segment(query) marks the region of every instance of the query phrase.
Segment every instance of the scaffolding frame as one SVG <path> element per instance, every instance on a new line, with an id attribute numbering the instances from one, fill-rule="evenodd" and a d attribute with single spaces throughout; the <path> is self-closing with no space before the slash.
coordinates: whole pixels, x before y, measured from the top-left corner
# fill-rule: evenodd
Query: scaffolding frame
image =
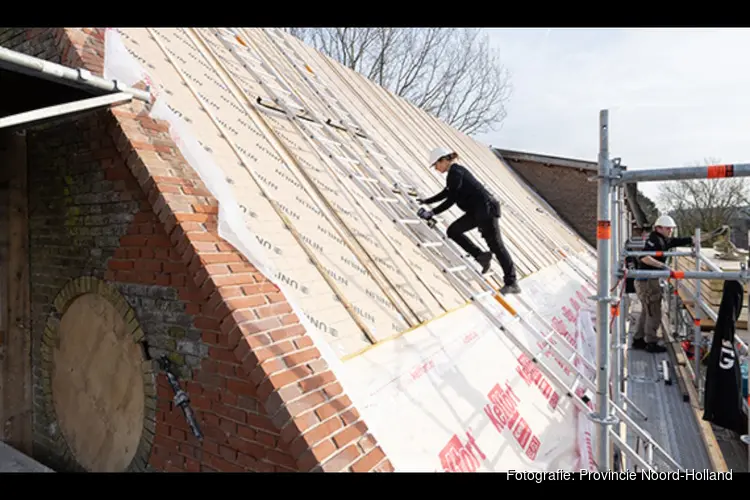
<path id="1" fill-rule="evenodd" d="M 630 243 L 632 224 L 623 203 L 623 196 L 626 185 L 641 182 L 670 181 L 693 179 L 724 179 L 736 177 L 750 177 L 750 164 L 708 165 L 710 166 L 661 168 L 627 171 L 621 166 L 619 158 L 610 158 L 609 143 L 609 110 L 602 109 L 599 116 L 599 142 L 597 186 L 597 295 L 591 298 L 596 301 L 597 360 L 596 411 L 588 417 L 598 425 L 596 444 L 597 465 L 601 471 L 609 471 L 614 458 L 612 438 L 612 427 L 621 425 L 616 413 L 611 410 L 620 406 L 623 382 L 623 363 L 627 340 L 626 322 L 620 314 L 620 297 L 609 294 L 622 285 L 621 294 L 627 311 L 627 294 L 622 294 L 626 285 L 626 277 L 641 278 L 668 278 L 676 281 L 673 303 L 676 308 L 679 299 L 677 292 L 680 279 L 695 279 L 696 289 L 694 296 L 695 301 L 694 344 L 697 351 L 693 384 L 701 390 L 700 347 L 702 338 L 701 313 L 704 309 L 709 315 L 713 312 L 702 299 L 700 284 L 705 279 L 737 280 L 747 285 L 750 281 L 747 263 L 742 263 L 740 271 L 726 272 L 706 261 L 709 271 L 701 271 L 700 244 L 700 228 L 696 228 L 693 252 L 654 252 L 621 250 L 622 242 Z M 666 255 L 679 256 L 685 254 L 695 256 L 696 271 L 667 271 L 625 270 L 625 257 L 649 255 L 655 256 Z M 747 355 L 749 347 L 736 336 L 735 344 L 741 357 Z M 617 388 L 610 399 L 609 392 L 610 384 Z M 742 436 L 742 441 L 750 445 L 750 436 Z M 614 367 L 609 365 L 614 360 Z"/>

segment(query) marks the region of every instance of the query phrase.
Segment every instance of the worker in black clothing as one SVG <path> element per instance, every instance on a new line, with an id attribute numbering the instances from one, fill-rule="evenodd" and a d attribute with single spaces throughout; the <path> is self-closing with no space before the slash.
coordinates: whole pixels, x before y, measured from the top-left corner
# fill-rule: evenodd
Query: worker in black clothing
<path id="1" fill-rule="evenodd" d="M 441 204 L 432 210 L 419 209 L 418 215 L 427 220 L 447 210 L 455 204 L 466 213 L 447 227 L 446 235 L 458 244 L 482 266 L 482 274 L 486 273 L 490 268 L 493 253 L 497 258 L 504 272 L 504 287 L 500 290 L 500 294 L 520 293 L 513 261 L 503 242 L 499 227 L 501 212 L 499 203 L 469 170 L 455 162 L 459 155 L 447 148 L 436 148 L 430 154 L 430 166 L 434 166 L 439 173 L 447 172 L 446 187 L 439 193 L 429 198 L 416 200 L 421 204 L 428 204 L 444 200 Z M 484 252 L 463 234 L 477 227 L 489 247 L 490 252 Z"/>
<path id="2" fill-rule="evenodd" d="M 657 333 L 661 323 L 662 309 L 662 294 L 660 280 L 656 278 L 635 278 L 634 283 L 636 292 L 641 304 L 641 312 L 634 337 L 632 347 L 636 349 L 644 349 L 649 352 L 657 353 L 666 351 L 665 347 L 657 343 Z M 654 229 L 649 235 L 645 242 L 644 251 L 652 252 L 667 251 L 673 248 L 695 244 L 695 236 L 690 236 L 679 238 L 672 238 L 671 236 L 676 225 L 674 220 L 669 215 L 662 215 L 654 222 Z M 666 263 L 666 256 L 645 256 L 638 259 L 636 267 L 640 270 L 671 270 Z M 716 235 L 716 232 L 704 234 L 701 238 L 702 242 Z"/>

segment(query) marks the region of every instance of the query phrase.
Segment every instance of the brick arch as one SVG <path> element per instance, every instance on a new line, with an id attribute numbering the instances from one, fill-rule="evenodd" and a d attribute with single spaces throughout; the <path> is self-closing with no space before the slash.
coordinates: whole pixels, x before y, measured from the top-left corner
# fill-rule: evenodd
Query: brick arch
<path id="1" fill-rule="evenodd" d="M 52 378 L 54 363 L 53 350 L 59 342 L 59 329 L 61 321 L 71 304 L 80 297 L 86 295 L 95 295 L 104 299 L 115 309 L 125 324 L 125 334 L 135 343 L 141 343 L 144 333 L 134 311 L 117 288 L 92 276 L 84 276 L 71 280 L 60 290 L 53 302 L 54 308 L 48 319 L 40 349 L 43 360 L 41 367 L 42 388 L 41 399 L 45 414 L 50 420 L 60 422 L 55 410 Z M 151 366 L 144 359 L 140 366 L 144 392 L 143 421 L 137 447 L 126 469 L 127 472 L 145 472 L 153 442 L 150 438 L 150 429 L 156 413 L 156 380 Z M 86 471 L 74 455 L 63 431 L 58 424 L 52 433 L 54 437 L 53 444 L 60 466 L 66 470 L 84 472 Z"/>
<path id="2" fill-rule="evenodd" d="M 220 332 L 249 377 L 260 402 L 301 471 L 392 471 L 392 466 L 295 314 L 278 315 L 292 311 L 284 295 L 234 247 L 221 239 L 217 232 L 218 203 L 179 152 L 169 135 L 168 124 L 148 118 L 146 104 L 135 102 L 111 110 L 112 119 L 108 131 L 123 159 L 145 193 L 150 204 L 204 301 L 213 310 Z M 28 39 L 43 37 L 53 40 L 61 63 L 74 67 L 82 66 L 101 77 L 103 70 L 104 28 L 56 28 L 25 31 Z"/>

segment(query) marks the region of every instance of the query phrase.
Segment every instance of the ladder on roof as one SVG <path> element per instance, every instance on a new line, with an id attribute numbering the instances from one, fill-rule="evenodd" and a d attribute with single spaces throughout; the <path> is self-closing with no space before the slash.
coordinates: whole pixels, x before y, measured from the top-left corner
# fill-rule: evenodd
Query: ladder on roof
<path id="1" fill-rule="evenodd" d="M 315 152 L 316 141 L 322 152 L 317 152 L 324 163 L 330 161 L 338 168 L 327 170 L 328 174 L 333 176 L 334 180 L 341 184 L 341 175 L 345 173 L 345 163 L 356 162 L 354 158 L 333 152 L 331 147 L 319 146 L 325 141 L 333 143 L 332 139 L 319 138 L 318 135 L 330 132 L 325 125 L 307 110 L 278 76 L 275 70 L 260 57 L 253 54 L 251 50 L 240 43 L 234 34 L 225 29 L 210 29 L 213 35 L 253 77 L 273 100 L 273 104 L 263 101 L 259 96 L 254 104 L 281 113 L 295 125 Z M 432 316 L 430 309 L 421 295 L 414 288 L 408 280 L 395 284 L 383 270 L 380 265 L 391 269 L 395 276 L 402 277 L 405 268 L 408 272 L 414 273 L 412 266 L 404 259 L 405 266 L 397 266 L 390 255 L 385 253 L 384 258 L 370 255 L 373 265 L 391 285 L 403 305 L 407 308 L 416 320 L 420 323 Z M 355 207 L 358 207 L 370 220 L 369 228 L 380 229 L 378 223 L 353 195 L 342 188 L 341 195 Z M 325 198 L 313 180 L 303 173 L 314 191 L 325 201 Z M 384 238 L 389 244 L 397 249 L 398 244 L 386 233 L 380 230 Z M 416 309 L 404 295 L 408 295 L 422 307 Z M 399 311 L 399 303 L 386 292 L 385 293 Z M 347 232 L 351 230 L 341 221 Z M 240 77 L 229 73 L 232 79 Z M 413 321 L 407 320 L 410 325 L 414 325 Z M 369 182 L 366 178 L 360 182 Z M 205 36 L 197 32 L 199 37 Z"/>
<path id="2" fill-rule="evenodd" d="M 382 176 L 387 180 L 387 184 L 381 180 L 380 187 L 383 191 L 388 190 L 395 194 L 402 196 L 406 203 L 398 206 L 401 213 L 400 220 L 410 220 L 413 231 L 407 235 L 419 246 L 425 248 L 438 248 L 444 245 L 445 237 L 440 241 L 424 241 L 425 234 L 417 234 L 421 238 L 415 242 L 412 235 L 416 234 L 417 221 L 413 220 L 416 204 L 406 197 L 405 193 L 412 197 L 418 196 L 417 185 L 406 170 L 398 167 L 393 160 L 378 143 L 369 136 L 361 125 L 330 89 L 303 59 L 289 42 L 283 32 L 276 28 L 265 30 L 273 34 L 269 39 L 295 70 L 307 86 L 332 114 L 332 118 L 325 119 L 327 125 L 347 133 L 353 141 L 378 168 Z M 340 141 L 335 141 L 336 146 L 346 152 L 348 156 L 356 156 L 358 165 L 362 168 L 369 179 L 378 179 L 376 172 L 347 146 Z M 465 271 L 464 264 L 455 260 L 455 256 L 450 255 L 452 266 L 442 267 L 442 271 L 454 269 Z M 428 223 L 432 228 L 439 227 L 443 229 L 442 218 L 436 217 Z M 490 271 L 484 276 L 495 279 L 500 284 L 495 271 Z M 455 253 L 464 254 L 464 250 L 456 245 L 453 249 Z M 469 298 L 463 293 L 464 298 Z"/>
<path id="3" fill-rule="evenodd" d="M 365 153 L 369 155 L 379 168 L 382 174 L 392 183 L 394 192 L 404 189 L 412 196 L 417 196 L 416 185 L 408 171 L 397 167 L 394 162 L 377 141 L 372 140 L 354 116 L 350 114 L 331 90 L 302 58 L 289 41 L 287 36 L 278 28 L 269 28 L 264 31 L 272 35 L 269 39 L 297 72 L 302 79 L 315 94 L 328 108 L 333 114 L 333 119 L 329 118 L 326 123 L 347 132 L 354 141 L 360 144 Z M 382 161 L 387 162 L 387 167 Z"/>
<path id="4" fill-rule="evenodd" d="M 288 36 L 278 28 L 269 28 L 264 30 L 273 44 L 295 70 L 303 81 L 326 106 L 333 114 L 333 118 L 326 119 L 326 123 L 347 132 L 352 139 L 370 156 L 381 172 L 392 184 L 393 191 L 406 190 L 411 196 L 416 196 L 416 185 L 405 170 L 398 168 L 377 142 L 371 139 L 357 119 L 344 107 L 336 96 L 302 57 L 290 42 Z M 515 208 L 514 204 L 506 201 L 504 196 L 499 196 L 492 186 L 486 187 L 500 201 L 505 209 L 518 220 L 524 222 L 527 229 L 538 237 L 541 242 L 554 253 L 559 253 L 573 270 L 591 285 L 595 287 L 595 282 L 562 250 L 551 244 L 550 237 L 528 218 Z M 389 165 L 383 165 L 380 160 L 385 160 Z M 494 270 L 489 276 L 496 277 Z M 369 170 L 368 175 L 375 177 Z"/>
<path id="5" fill-rule="evenodd" d="M 414 192 L 417 186 L 403 169 L 396 168 L 393 162 L 377 142 L 371 140 L 357 119 L 342 106 L 338 98 L 305 61 L 290 42 L 288 36 L 278 28 L 270 28 L 263 30 L 270 34 L 269 38 L 276 47 L 320 100 L 324 102 L 334 115 L 333 119 L 328 119 L 326 123 L 346 131 L 357 143 L 367 142 L 367 146 L 362 146 L 366 153 L 370 155 L 385 177 L 389 179 L 395 189 L 403 189 Z M 551 243 L 550 237 L 517 209 L 512 202 L 507 201 L 505 196 L 499 196 L 492 186 L 486 186 L 494 196 L 500 200 L 504 208 L 517 219 L 524 222 L 526 229 L 539 238 L 542 243 L 554 253 L 559 253 L 566 261 L 568 265 L 591 285 L 596 286 L 588 275 L 580 270 L 579 265 L 571 260 L 565 252 Z M 390 166 L 381 165 L 380 159 L 386 160 Z M 405 182 L 404 176 L 408 178 Z"/>
<path id="6" fill-rule="evenodd" d="M 400 213 L 393 207 L 402 207 L 404 201 L 398 200 L 389 204 L 381 201 L 380 205 L 387 214 L 400 215 L 405 218 L 394 218 L 393 222 L 422 249 L 441 248 L 446 250 L 437 253 L 425 252 L 431 261 L 440 264 L 458 290 L 462 291 L 468 299 L 476 303 L 495 327 L 500 331 L 522 352 L 526 355 L 553 384 L 564 392 L 582 412 L 590 412 L 588 404 L 580 394 L 580 388 L 595 392 L 597 386 L 574 364 L 579 358 L 592 369 L 591 364 L 577 352 L 566 357 L 550 339 L 559 333 L 553 328 L 551 334 L 543 335 L 525 316 L 532 314 L 538 316 L 550 330 L 549 324 L 521 297 L 517 298 L 526 310 L 519 314 L 490 284 L 467 260 L 462 254 L 454 250 L 443 234 L 442 241 L 436 241 L 434 245 L 425 246 L 424 233 L 414 231 L 414 227 L 434 231 L 425 221 L 409 217 L 404 207 Z M 679 465 L 644 431 L 617 405 L 612 404 L 615 414 L 671 466 L 679 470 Z M 551 351 L 557 362 L 576 374 L 573 383 L 568 385 L 548 367 L 542 356 Z M 646 470 L 653 470 L 652 465 L 642 458 L 625 443 L 611 426 L 608 433 L 619 448 L 627 452 L 636 463 Z M 525 331 L 533 335 L 541 349 L 536 353 L 526 346 L 509 327 L 515 324 L 521 324 Z M 309 130 L 301 124 L 297 113 L 292 113 L 290 104 L 264 85 L 264 89 L 270 94 L 283 113 L 293 117 L 303 131 Z M 227 38 L 215 29 L 214 34 L 228 44 L 235 44 L 233 53 L 242 60 L 236 50 L 250 51 L 246 45 L 240 42 L 231 30 Z M 482 291 L 476 292 L 458 278 L 459 272 L 463 272 L 473 277 L 473 282 L 481 285 Z M 503 322 L 499 317 L 497 307 L 498 302 L 513 316 L 509 322 Z M 262 65 L 268 75 L 276 75 L 275 71 L 267 65 L 261 56 L 248 60 Z M 350 172 L 351 178 L 360 180 L 360 186 L 379 185 L 381 195 L 384 190 L 383 181 L 364 183 Z M 298 103 L 295 109 L 304 114 L 309 114 L 306 108 L 289 90 L 285 91 Z M 319 119 L 307 116 L 310 120 L 328 130 Z M 279 78 L 275 77 L 280 89 L 288 88 Z M 447 266 L 463 262 L 460 271 Z M 251 73 L 257 74 L 244 62 L 244 67 Z M 367 167 L 360 161 L 351 163 Z M 257 105 L 263 105 L 259 96 Z M 342 168 L 340 160 L 336 167 Z M 406 197 L 407 202 L 416 203 Z M 405 229 L 413 229 L 411 234 Z M 405 196 L 403 189 L 399 194 Z M 487 302 L 490 297 L 495 300 Z"/>
<path id="7" fill-rule="evenodd" d="M 265 62 L 262 52 L 257 48 L 257 56 L 250 47 L 251 39 L 227 29 L 210 29 L 213 33 L 255 79 L 271 98 L 272 102 L 265 101 L 260 95 L 256 99 L 257 104 L 284 114 L 290 121 L 296 124 L 299 130 L 310 144 L 322 151 L 321 157 L 325 160 L 330 159 L 334 166 L 336 175 L 347 177 L 365 193 L 374 204 L 379 207 L 403 233 L 422 250 L 423 255 L 437 267 L 465 300 L 469 300 L 475 293 L 488 286 L 484 277 L 474 272 L 472 266 L 453 247 L 454 243 L 445 236 L 439 238 L 429 223 L 415 215 L 415 210 L 408 206 L 417 204 L 403 189 L 393 189 L 369 167 L 367 163 L 333 134 L 330 128 L 331 119 L 325 122 L 311 112 L 289 87 L 275 69 Z M 391 245 L 396 253 L 406 261 L 399 250 L 398 245 L 367 211 L 363 210 Z M 408 266 L 416 279 L 424 284 L 426 288 L 446 311 L 450 309 L 441 302 L 425 279 Z M 422 320 L 430 319 L 425 316 Z"/>

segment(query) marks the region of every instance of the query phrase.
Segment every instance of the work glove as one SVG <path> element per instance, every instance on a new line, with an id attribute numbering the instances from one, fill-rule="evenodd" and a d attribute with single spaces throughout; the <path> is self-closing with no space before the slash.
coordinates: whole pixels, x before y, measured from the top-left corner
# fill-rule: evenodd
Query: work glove
<path id="1" fill-rule="evenodd" d="M 434 215 L 432 210 L 428 210 L 423 208 L 420 208 L 417 213 L 417 215 L 421 218 L 425 220 L 430 220 L 433 216 Z"/>

